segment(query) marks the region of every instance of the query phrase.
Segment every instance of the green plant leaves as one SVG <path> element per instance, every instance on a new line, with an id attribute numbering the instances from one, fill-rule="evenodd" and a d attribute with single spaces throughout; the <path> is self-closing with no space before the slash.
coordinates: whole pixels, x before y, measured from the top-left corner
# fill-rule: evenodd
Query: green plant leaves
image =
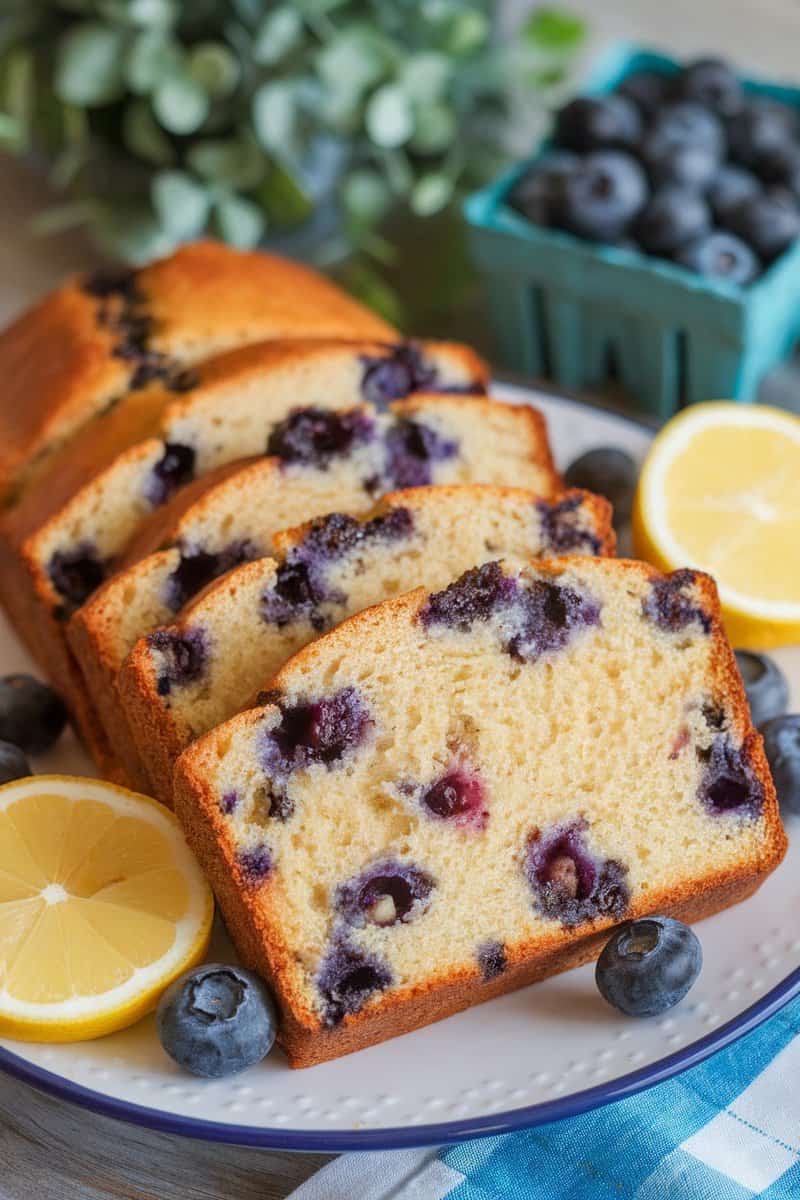
<path id="1" fill-rule="evenodd" d="M 586 23 L 579 18 L 560 9 L 540 8 L 533 12 L 523 28 L 523 35 L 527 40 L 543 50 L 559 52 L 571 52 L 579 46 L 586 34 Z"/>
<path id="2" fill-rule="evenodd" d="M 303 30 L 302 16 L 296 8 L 286 4 L 272 9 L 263 19 L 258 26 L 253 44 L 253 57 L 257 63 L 271 65 L 279 62 L 298 46 L 302 38 Z"/>
<path id="3" fill-rule="evenodd" d="M 199 129 L 209 112 L 209 97 L 203 88 L 188 75 L 176 75 L 166 79 L 155 88 L 152 97 L 153 109 L 160 123 L 172 133 L 187 135 Z"/>
<path id="4" fill-rule="evenodd" d="M 267 161 L 263 151 L 252 135 L 248 132 L 229 141 L 213 139 L 198 141 L 189 148 L 186 154 L 187 165 L 198 175 L 210 183 L 220 184 L 231 189 L 249 190 L 257 186 L 263 178 L 267 167 Z"/>
<path id="5" fill-rule="evenodd" d="M 107 104 L 119 98 L 124 92 L 123 58 L 128 39 L 124 30 L 116 29 L 97 23 L 88 22 L 77 25 L 62 38 L 58 46 L 53 84 L 56 94 L 62 101 L 84 107 L 92 107 Z"/>
<path id="6" fill-rule="evenodd" d="M 218 201 L 215 211 L 215 224 L 220 236 L 227 242 L 241 249 L 247 249 L 256 246 L 260 240 L 266 227 L 266 222 L 263 212 L 255 203 L 242 197 L 232 195 Z"/>
<path id="7" fill-rule="evenodd" d="M 386 84 L 374 92 L 367 105 L 365 115 L 365 126 L 370 137 L 378 146 L 390 148 L 399 147 L 409 140 L 414 130 L 414 118 L 412 102 L 409 96 L 398 84 Z"/>
<path id="8" fill-rule="evenodd" d="M 151 187 L 151 197 L 154 209 L 162 227 L 177 241 L 195 237 L 205 229 L 211 208 L 211 199 L 207 189 L 187 173 L 177 170 L 163 170 L 154 175 Z"/>
<path id="9" fill-rule="evenodd" d="M 240 69 L 238 60 L 229 48 L 222 42 L 204 42 L 193 47 L 188 56 L 187 66 L 189 75 L 211 97 L 227 96 L 235 89 L 240 77 Z"/>
<path id="10" fill-rule="evenodd" d="M 122 132 L 125 144 L 132 154 L 150 163 L 161 166 L 171 163 L 174 159 L 174 151 L 171 141 L 158 124 L 149 105 L 145 100 L 135 99 L 126 106 L 122 119 Z"/>

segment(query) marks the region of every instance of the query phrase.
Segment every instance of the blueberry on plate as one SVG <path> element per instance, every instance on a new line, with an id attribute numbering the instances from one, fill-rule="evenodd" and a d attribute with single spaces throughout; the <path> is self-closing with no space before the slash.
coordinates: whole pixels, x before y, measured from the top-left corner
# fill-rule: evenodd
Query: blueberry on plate
<path id="1" fill-rule="evenodd" d="M 620 83 L 616 90 L 616 94 L 624 96 L 635 103 L 646 120 L 651 119 L 666 99 L 670 83 L 669 77 L 650 71 L 639 71 L 631 74 Z"/>
<path id="2" fill-rule="evenodd" d="M 616 447 L 597 447 L 581 455 L 570 464 L 565 473 L 565 481 L 568 487 L 582 488 L 605 496 L 613 506 L 615 528 L 630 520 L 638 473 L 637 465 L 629 454 Z"/>
<path id="3" fill-rule="evenodd" d="M 32 771 L 26 756 L 19 747 L 8 742 L 0 741 L 0 784 L 4 784 L 18 779 L 30 776 Z"/>
<path id="4" fill-rule="evenodd" d="M 785 714 L 769 719 L 759 728 L 764 740 L 764 747 L 775 785 L 779 804 L 784 814 L 800 814 L 800 714 Z"/>
<path id="5" fill-rule="evenodd" d="M 762 157 L 792 141 L 796 133 L 796 118 L 790 107 L 762 97 L 747 101 L 741 111 L 727 125 L 730 157 L 745 166 L 756 169 Z"/>
<path id="6" fill-rule="evenodd" d="M 554 219 L 556 223 L 574 234 L 593 240 L 606 242 L 615 241 L 622 235 L 646 202 L 648 189 L 645 173 L 633 157 L 619 151 L 597 151 L 586 156 L 563 182 L 562 200 Z"/>
<path id="7" fill-rule="evenodd" d="M 643 249 L 654 255 L 671 255 L 681 247 L 705 234 L 711 227 L 711 215 L 709 207 L 703 197 L 693 190 L 673 185 L 667 185 L 657 190 L 652 196 L 636 222 L 634 233 Z"/>
<path id="8" fill-rule="evenodd" d="M 517 182 L 508 197 L 507 203 L 534 224 L 546 226 L 551 224 L 554 212 L 559 204 L 564 181 L 575 169 L 579 161 L 578 156 L 569 151 L 555 151 L 536 162 Z"/>
<path id="9" fill-rule="evenodd" d="M 676 82 L 675 93 L 685 99 L 696 102 L 712 110 L 724 118 L 734 117 L 740 112 L 744 104 L 744 93 L 740 80 L 730 65 L 720 59 L 708 57 L 697 60 L 687 65 Z"/>
<path id="10" fill-rule="evenodd" d="M 787 710 L 789 702 L 789 692 L 787 680 L 777 663 L 769 655 L 741 650 L 736 650 L 735 655 L 745 688 L 750 709 L 753 724 L 757 726 L 774 717 L 784 714 Z"/>
<path id="11" fill-rule="evenodd" d="M 707 192 L 707 197 L 714 215 L 717 220 L 724 224 L 726 216 L 742 201 L 758 194 L 762 187 L 756 175 L 742 167 L 729 163 L 724 163 L 720 167 Z"/>
<path id="12" fill-rule="evenodd" d="M 699 975 L 702 965 L 702 951 L 699 941 L 691 928 L 672 918 L 656 916 L 637 920 L 616 931 L 602 951 L 596 965 L 595 978 L 599 990 L 608 1003 L 627 1015 L 644 1017 L 657 1015 L 675 1006 L 687 994 Z"/>
<path id="13" fill-rule="evenodd" d="M 556 114 L 554 138 L 558 146 L 581 153 L 602 148 L 617 148 L 630 149 L 636 146 L 642 134 L 642 118 L 635 103 L 623 95 L 611 94 L 598 97 L 579 97 L 566 104 Z"/>
<path id="14" fill-rule="evenodd" d="M 718 172 L 721 164 L 719 149 L 701 142 L 675 142 L 655 129 L 644 141 L 642 148 L 642 158 L 646 165 L 652 181 L 655 185 L 676 184 L 703 191 L 710 187 Z"/>
<path id="15" fill-rule="evenodd" d="M 795 142 L 785 142 L 762 154 L 759 158 L 757 164 L 758 176 L 768 184 L 775 184 L 788 188 L 794 195 L 800 195 L 800 146 Z"/>
<path id="16" fill-rule="evenodd" d="M 719 159 L 724 157 L 726 138 L 724 125 L 714 114 L 702 105 L 688 101 L 684 101 L 667 105 L 658 112 L 651 126 L 652 134 L 674 145 L 701 145 L 716 153 Z"/>
<path id="17" fill-rule="evenodd" d="M 677 262 L 704 277 L 711 279 L 725 280 L 744 287 L 755 279 L 760 270 L 759 260 L 747 244 L 732 234 L 717 229 L 681 248 L 675 256 Z"/>
<path id="18" fill-rule="evenodd" d="M 158 1035 L 165 1052 L 190 1073 L 209 1078 L 218 1078 L 241 1071 L 259 1061 L 268 1053 L 274 1044 L 278 1021 L 276 1007 L 266 984 L 253 972 L 228 964 L 204 964 L 183 974 L 166 989 L 159 1002 L 156 1018 Z"/>
<path id="19" fill-rule="evenodd" d="M 787 189 L 772 188 L 741 202 L 729 213 L 726 222 L 728 228 L 749 244 L 762 261 L 769 263 L 787 250 L 800 234 L 800 204 Z"/>
<path id="20" fill-rule="evenodd" d="M 66 724 L 67 714 L 63 701 L 51 687 L 25 674 L 13 674 L 0 678 L 0 739 L 17 746 L 27 754 L 35 755 L 44 753 L 51 749 L 61 734 Z"/>

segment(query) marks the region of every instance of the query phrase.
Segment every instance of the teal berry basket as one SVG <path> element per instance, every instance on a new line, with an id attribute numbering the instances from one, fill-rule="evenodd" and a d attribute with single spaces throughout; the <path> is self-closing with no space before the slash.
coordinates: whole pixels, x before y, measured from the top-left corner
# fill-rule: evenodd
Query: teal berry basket
<path id="1" fill-rule="evenodd" d="M 543 141 L 531 159 L 514 167 L 493 184 L 467 198 L 465 205 L 470 251 L 484 282 L 499 364 L 528 375 L 551 378 L 567 389 L 581 389 L 605 383 L 612 365 L 627 395 L 646 413 L 665 420 L 686 403 L 721 398 L 752 402 L 763 374 L 787 356 L 800 335 L 800 240 L 749 287 L 707 280 L 686 269 L 630 249 L 589 243 L 563 232 L 533 225 L 504 202 L 510 190 L 550 143 Z M 595 95 L 611 92 L 626 76 L 643 69 L 674 75 L 681 67 L 675 60 L 634 46 L 616 43 L 598 60 L 580 94 Z M 746 79 L 745 90 L 800 108 L 800 89 Z"/>

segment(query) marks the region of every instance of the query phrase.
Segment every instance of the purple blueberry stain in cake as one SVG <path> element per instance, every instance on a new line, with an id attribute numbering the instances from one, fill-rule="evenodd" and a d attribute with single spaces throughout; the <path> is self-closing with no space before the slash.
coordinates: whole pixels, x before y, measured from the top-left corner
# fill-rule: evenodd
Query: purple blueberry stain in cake
<path id="1" fill-rule="evenodd" d="M 360 409 L 337 411 L 309 407 L 296 409 L 272 429 L 266 447 L 266 454 L 277 457 L 285 464 L 301 464 L 324 469 L 334 458 L 348 455 L 358 446 L 368 443 L 374 437 L 374 423 L 369 414 Z"/>
<path id="2" fill-rule="evenodd" d="M 99 299 L 105 299 L 112 296 L 117 296 L 130 300 L 136 295 L 136 273 L 130 268 L 102 268 L 82 278 L 82 290 L 88 294 Z"/>
<path id="3" fill-rule="evenodd" d="M 323 1003 L 323 1022 L 329 1028 L 340 1023 L 344 1017 L 359 1012 L 374 995 L 390 986 L 393 981 L 392 973 L 388 965 L 376 954 L 368 952 L 352 943 L 345 934 L 338 932 L 334 937 L 328 951 L 322 961 L 316 979 L 316 986 Z"/>
<path id="4" fill-rule="evenodd" d="M 354 878 L 336 888 L 334 906 L 343 919 L 350 925 L 359 928 L 369 924 L 385 927 L 410 922 L 422 914 L 426 908 L 435 885 L 431 876 L 421 868 L 392 859 L 384 859 L 371 865 Z"/>
<path id="5" fill-rule="evenodd" d="M 478 831 L 484 829 L 489 816 L 485 786 L 476 773 L 464 766 L 454 766 L 444 775 L 427 786 L 420 795 L 419 802 L 428 815 L 435 819 L 448 822 L 458 827 L 468 827 Z"/>
<path id="6" fill-rule="evenodd" d="M 262 843 L 241 851 L 237 854 L 237 863 L 243 881 L 247 886 L 252 887 L 262 884 L 271 872 L 273 865 L 272 853 L 268 845 Z"/>
<path id="7" fill-rule="evenodd" d="M 599 555 L 601 548 L 601 541 L 587 525 L 581 496 L 573 496 L 551 504 L 543 500 L 537 501 L 536 508 L 540 518 L 543 544 L 547 552 L 556 555 L 576 553 L 591 555 Z"/>
<path id="8" fill-rule="evenodd" d="M 401 343 L 387 348 L 386 354 L 382 356 L 362 356 L 361 361 L 364 367 L 361 390 L 365 400 L 379 408 L 385 408 L 390 401 L 407 396 L 416 391 L 435 391 L 438 375 L 437 367 L 426 360 L 421 348 L 412 343 Z"/>
<path id="9" fill-rule="evenodd" d="M 63 602 L 65 616 L 82 605 L 107 577 L 109 564 L 99 557 L 96 547 L 86 540 L 69 549 L 55 551 L 50 558 L 47 568 L 48 575 L 54 588 Z"/>
<path id="10" fill-rule="evenodd" d="M 643 602 L 643 615 L 665 632 L 680 632 L 695 624 L 699 626 L 705 634 L 709 634 L 711 627 L 710 617 L 691 595 L 697 581 L 696 573 L 685 568 L 651 581 L 649 594 Z"/>
<path id="11" fill-rule="evenodd" d="M 151 340 L 155 331 L 155 321 L 146 308 L 146 297 L 140 288 L 136 272 L 111 270 L 98 272 L 85 278 L 82 285 L 85 293 L 94 297 L 99 301 L 97 317 L 99 324 L 110 331 L 115 339 L 111 352 L 113 356 L 131 364 L 131 373 L 128 380 L 128 390 L 138 390 L 155 381 L 161 381 L 172 390 L 185 390 L 185 372 L 181 365 L 166 354 L 152 347 Z"/>
<path id="12" fill-rule="evenodd" d="M 176 443 L 166 443 L 163 455 L 150 472 L 144 488 L 145 499 L 155 508 L 163 504 L 180 488 L 192 480 L 194 476 L 196 454 L 193 448 Z"/>
<path id="13" fill-rule="evenodd" d="M 504 648 L 512 657 L 522 661 L 532 661 L 545 653 L 563 649 L 578 630 L 599 624 L 601 605 L 588 593 L 544 579 L 520 580 L 505 575 L 499 563 L 493 562 L 468 571 L 442 592 L 432 594 L 419 614 L 424 626 L 440 625 L 467 633 L 476 622 L 486 622 L 499 614 L 503 619 Z"/>
<path id="14" fill-rule="evenodd" d="M 542 831 L 536 831 L 529 840 L 524 863 L 525 874 L 532 891 L 536 908 L 547 918 L 560 921 L 566 927 L 574 927 L 586 921 L 604 917 L 621 917 L 628 908 L 630 896 L 627 880 L 627 869 L 615 860 L 598 858 L 587 849 L 585 834 L 588 827 L 585 820 L 579 819 Z"/>
<path id="15" fill-rule="evenodd" d="M 355 687 L 346 687 L 331 695 L 311 702 L 281 706 L 280 721 L 264 735 L 261 751 L 261 763 L 272 779 L 285 780 L 293 771 L 317 764 L 332 767 L 362 743 L 372 722 L 363 699 Z"/>
<path id="16" fill-rule="evenodd" d="M 699 798 L 704 807 L 715 816 L 729 814 L 752 820 L 757 819 L 762 813 L 764 801 L 764 789 L 752 766 L 745 748 L 734 744 L 729 734 L 721 733 L 714 738 L 709 748 L 696 751 L 703 767 L 699 789 Z"/>
<path id="17" fill-rule="evenodd" d="M 328 567 L 375 542 L 393 543 L 410 537 L 413 532 L 413 517 L 408 509 L 396 508 L 363 523 L 346 514 L 333 513 L 313 521 L 303 540 L 289 550 L 284 561 L 277 569 L 274 583 L 263 595 L 261 605 L 262 617 L 280 627 L 302 619 L 308 620 L 317 632 L 322 632 L 330 623 L 330 618 L 319 610 L 323 603 L 341 605 L 346 603 L 348 597 L 338 589 L 332 588 L 325 577 Z"/>
<path id="18" fill-rule="evenodd" d="M 234 790 L 225 793 L 222 797 L 219 804 L 220 812 L 224 815 L 228 816 L 232 815 L 239 803 L 239 794 Z"/>
<path id="19" fill-rule="evenodd" d="M 509 609 L 515 599 L 517 590 L 516 580 L 504 574 L 498 562 L 491 562 L 469 570 L 441 592 L 431 594 L 418 616 L 425 627 L 442 626 L 468 632 L 475 623 L 488 621 L 498 611 Z"/>
<path id="20" fill-rule="evenodd" d="M 393 421 L 384 434 L 385 462 L 382 476 L 365 481 L 365 487 L 370 491 L 396 489 L 428 485 L 433 482 L 433 465 L 450 460 L 458 454 L 459 445 L 456 440 L 446 438 L 433 429 L 419 421 L 404 418 Z"/>
<path id="21" fill-rule="evenodd" d="M 173 612 L 179 611 L 186 603 L 209 583 L 243 563 L 258 558 L 262 553 L 261 549 L 248 539 L 241 539 L 231 543 L 220 550 L 211 552 L 198 547 L 187 547 L 181 550 L 180 562 L 164 583 L 164 601 Z"/>
<path id="22" fill-rule="evenodd" d="M 527 580 L 518 591 L 513 623 L 517 628 L 504 647 L 512 657 L 522 662 L 532 662 L 547 653 L 563 650 L 577 632 L 599 624 L 601 607 L 599 602 L 589 594 L 569 586 L 542 579 Z"/>
<path id="23" fill-rule="evenodd" d="M 207 639 L 205 632 L 200 627 L 179 632 L 169 629 L 159 629 L 148 636 L 148 645 L 161 655 L 161 663 L 157 677 L 157 691 L 160 696 L 168 696 L 174 688 L 182 688 L 198 681 L 203 676 L 206 666 L 208 654 Z"/>
<path id="24" fill-rule="evenodd" d="M 488 982 L 500 976 L 507 969 L 508 963 L 505 948 L 502 942 L 496 941 L 489 941 L 478 947 L 476 957 L 483 981 Z"/>

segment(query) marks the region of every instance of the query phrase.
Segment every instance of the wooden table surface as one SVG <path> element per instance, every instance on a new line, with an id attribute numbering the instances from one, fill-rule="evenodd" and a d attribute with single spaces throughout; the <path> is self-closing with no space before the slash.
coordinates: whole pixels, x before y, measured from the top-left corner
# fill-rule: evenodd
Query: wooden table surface
<path id="1" fill-rule="evenodd" d="M 0 1200 L 195 1200 L 281 1200 L 326 1160 L 320 1155 L 288 1155 L 210 1144 L 158 1134 L 83 1111 L 45 1096 L 12 1079 L 0 1076 Z M 645 42 L 688 55 L 714 50 L 729 55 L 752 71 L 800 82 L 797 53 L 800 42 L 800 3 L 796 0 L 689 0 L 607 0 L 569 0 L 568 7 L 586 16 L 593 26 L 592 46 L 609 36 Z M 0 326 L 71 271 L 88 268 L 95 260 L 90 248 L 78 232 L 44 240 L 34 237 L 27 227 L 28 218 L 46 200 L 43 185 L 30 171 L 5 159 L 0 159 Z M 532 0 L 510 0 L 511 17 L 532 7 Z"/>

